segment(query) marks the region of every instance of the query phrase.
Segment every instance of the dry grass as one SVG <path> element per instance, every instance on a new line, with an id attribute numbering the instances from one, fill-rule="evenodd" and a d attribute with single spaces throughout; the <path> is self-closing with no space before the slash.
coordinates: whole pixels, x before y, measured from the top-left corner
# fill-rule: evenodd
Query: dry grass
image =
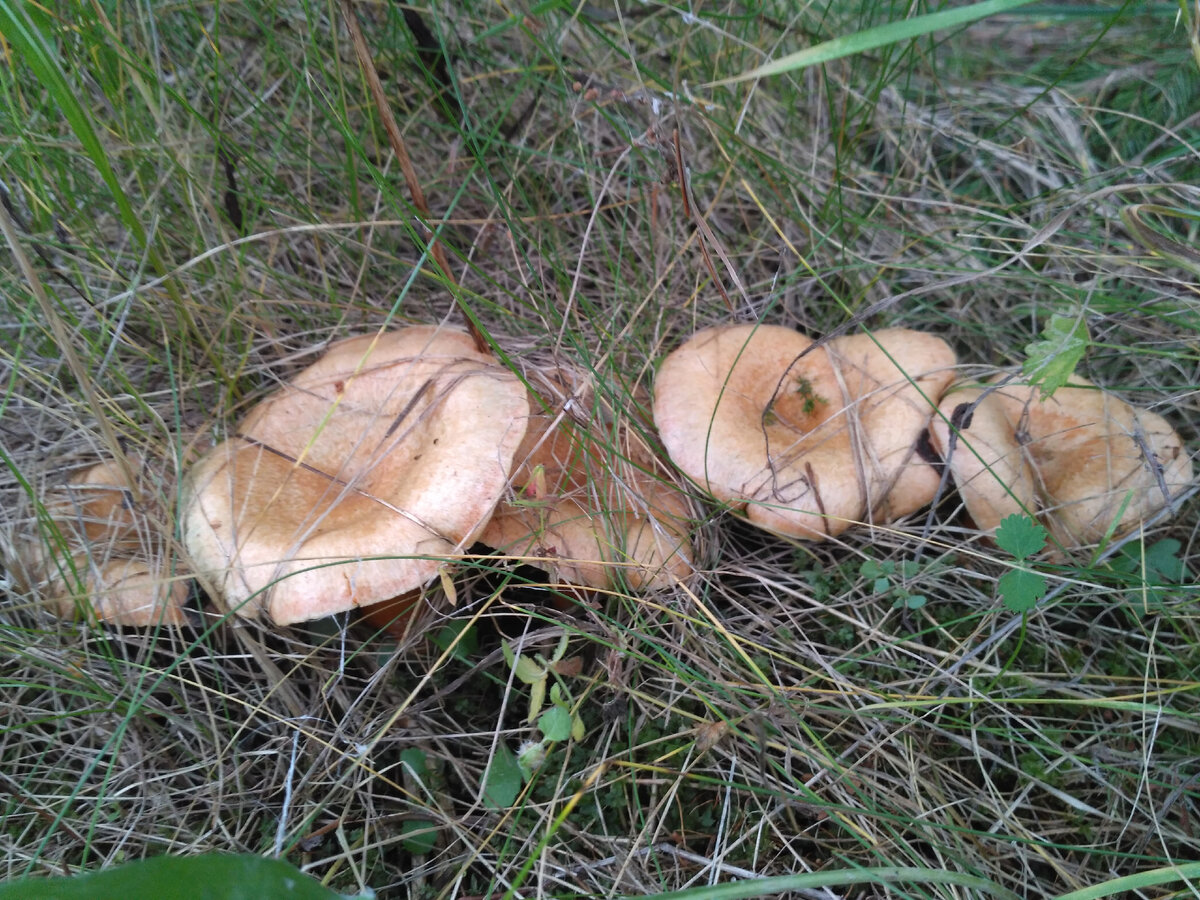
<path id="1" fill-rule="evenodd" d="M 454 610 L 434 587 L 426 599 L 431 638 L 396 642 L 346 618 L 284 630 L 223 618 L 196 592 L 197 626 L 178 632 L 125 632 L 50 619 L 14 564 L 16 543 L 38 535 L 37 504 L 89 460 L 134 452 L 160 461 L 148 493 L 167 512 L 147 551 L 174 545 L 170 513 L 192 435 L 220 432 L 337 337 L 406 322 L 462 321 L 431 258 L 335 6 L 297 5 L 135 8 L 51 28 L 149 237 L 144 247 L 129 232 L 53 104 L 23 70 L 3 88 L 5 196 L 48 305 L 14 264 L 4 265 L 0 503 L 8 590 L 0 596 L 2 876 L 60 873 L 160 853 L 279 852 L 343 892 L 372 886 L 382 897 L 545 896 L 641 895 L 737 878 L 863 866 L 914 866 L 980 875 L 1032 899 L 1200 855 L 1200 623 L 1195 612 L 1196 502 L 1143 540 L 1177 539 L 1186 577 L 1147 615 L 1128 577 L 1095 560 L 1048 568 L 1055 594 L 1017 627 L 995 598 L 1003 557 L 964 524 L 952 495 L 910 520 L 815 547 L 774 540 L 703 504 L 701 570 L 677 590 L 645 598 L 614 591 L 558 612 L 541 575 L 479 558 L 462 565 Z M 1200 310 L 1194 271 L 1141 247 L 1120 220 L 1123 208 L 1149 202 L 1191 213 L 1157 220 L 1162 234 L 1195 246 L 1200 168 L 1199 79 L 1184 36 L 1161 17 L 1013 18 L 754 85 L 707 91 L 702 84 L 758 64 L 764 55 L 893 17 L 883 8 L 827 15 L 786 4 L 764 16 L 720 5 L 695 18 L 669 6 L 572 7 L 507 18 L 498 7 L 417 9 L 447 48 L 457 95 L 422 77 L 400 6 L 359 6 L 365 32 L 447 250 L 461 300 L 513 362 L 550 355 L 590 370 L 609 408 L 651 389 L 656 360 L 700 326 L 755 318 L 818 333 L 896 324 L 938 332 L 956 346 L 966 376 L 1017 364 L 1051 313 L 1085 315 L 1093 342 L 1082 373 L 1167 416 L 1197 452 Z M 496 754 L 530 737 L 527 688 L 513 678 L 499 643 L 548 656 L 564 633 L 580 674 L 562 679 L 588 728 L 586 739 L 559 745 L 510 811 L 482 803 L 483 774 Z M 881 594 L 859 568 L 868 559 L 915 572 Z M 957 887 L 891 888 L 887 896 L 970 896 Z M 884 888 L 859 887 L 803 896 L 881 898 Z M 892 606 L 903 591 L 929 599 L 914 612 Z M 462 654 L 445 651 L 447 636 L 466 627 Z"/>

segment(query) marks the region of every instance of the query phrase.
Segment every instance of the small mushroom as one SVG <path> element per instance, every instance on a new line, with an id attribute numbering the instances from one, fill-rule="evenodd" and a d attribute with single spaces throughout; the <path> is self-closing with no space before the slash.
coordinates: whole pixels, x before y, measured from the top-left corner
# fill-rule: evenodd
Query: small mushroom
<path id="1" fill-rule="evenodd" d="M 515 376 L 475 348 L 468 335 L 439 327 L 415 326 L 392 332 L 348 339 L 332 344 L 325 356 L 252 410 L 231 437 L 202 458 L 185 479 L 182 518 L 183 540 L 195 566 L 224 606 L 245 617 L 264 611 L 278 624 L 291 624 L 382 601 L 414 590 L 433 578 L 444 559 L 462 551 L 482 531 L 505 488 L 514 453 L 524 434 L 528 409 L 525 388 Z"/>
<path id="2" fill-rule="evenodd" d="M 1133 407 L 1082 378 L 1075 377 L 1071 385 L 1043 398 L 1037 385 L 1007 384 L 953 394 L 941 407 L 958 427 L 959 442 L 948 461 L 961 492 L 965 483 L 976 486 L 962 492 L 966 506 L 979 527 L 989 531 L 1007 514 L 1035 509 L 1026 479 L 1041 508 L 1041 517 L 1058 542 L 1068 549 L 1095 543 L 1110 533 L 1120 536 L 1163 509 L 1193 480 L 1193 466 L 1178 434 L 1160 415 Z M 1008 460 L 988 478 L 970 474 L 974 466 L 962 445 L 966 438 L 973 446 L 1002 451 L 994 455 Z M 950 430 L 944 422 L 934 422 L 932 435 L 944 454 L 948 451 Z M 970 404 L 971 414 L 965 425 L 953 421 L 967 414 L 956 412 L 962 403 Z M 974 436 L 980 422 L 987 422 L 987 437 L 977 443 Z M 1014 481 L 1009 466 L 1021 473 Z"/>
<path id="3" fill-rule="evenodd" d="M 73 476 L 62 489 L 53 493 L 45 502 L 47 512 L 65 533 L 82 542 L 103 542 L 111 548 L 136 551 L 144 542 L 146 534 L 139 535 L 139 528 L 145 529 L 145 517 L 137 514 L 142 501 L 143 487 L 138 482 L 146 464 L 139 454 L 129 454 L 126 467 L 115 460 L 108 460 L 95 464 Z"/>
<path id="4" fill-rule="evenodd" d="M 915 511 L 933 499 L 940 476 L 919 453 L 934 405 L 952 378 L 955 356 L 947 344 L 935 336 L 899 328 L 835 338 L 814 349 L 811 339 L 781 326 L 742 325 L 705 329 L 666 357 L 655 384 L 654 419 L 667 450 L 677 467 L 715 497 L 745 511 L 750 522 L 782 535 L 819 540 L 831 537 L 860 522 L 884 523 Z"/>
<path id="5" fill-rule="evenodd" d="M 60 617 L 69 619 L 77 614 L 94 614 L 97 620 L 112 625 L 135 627 L 152 627 L 158 624 L 181 626 L 188 622 L 185 610 L 188 594 L 187 582 L 148 559 L 114 558 L 105 562 L 98 562 L 86 554 L 75 554 L 64 568 L 50 577 L 47 592 Z"/>
<path id="6" fill-rule="evenodd" d="M 509 494 L 498 507 L 480 541 L 554 574 L 563 582 L 605 590 L 622 582 L 634 590 L 658 590 L 675 584 L 692 572 L 689 504 L 633 428 L 605 413 L 588 388 L 581 388 L 582 376 L 560 367 L 530 374 L 542 397 L 530 400 L 534 414 L 517 454 Z M 584 410 L 574 417 L 570 410 Z"/>
<path id="7" fill-rule="evenodd" d="M 80 614 L 114 626 L 146 627 L 161 624 L 178 626 L 186 623 L 187 582 L 167 551 L 165 516 L 146 477 L 157 468 L 138 454 L 129 454 L 126 467 L 114 459 L 97 463 L 72 477 L 67 484 L 47 497 L 44 507 L 55 532 L 40 540 L 21 539 L 16 545 L 20 578 L 26 588 L 35 588 L 60 617 L 70 618 Z"/>

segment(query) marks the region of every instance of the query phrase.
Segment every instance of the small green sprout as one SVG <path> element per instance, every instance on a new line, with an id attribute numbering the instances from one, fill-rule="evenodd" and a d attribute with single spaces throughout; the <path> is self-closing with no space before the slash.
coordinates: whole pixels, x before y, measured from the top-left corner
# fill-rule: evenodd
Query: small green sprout
<path id="1" fill-rule="evenodd" d="M 867 559 L 860 566 L 860 574 L 865 578 L 872 580 L 874 593 L 892 597 L 892 609 L 912 610 L 921 609 L 928 601 L 924 595 L 912 593 L 905 583 L 918 575 L 922 568 L 921 563 L 915 560 L 905 560 L 898 565 L 892 560 L 879 561 Z M 900 581 L 892 583 L 898 577 Z"/>

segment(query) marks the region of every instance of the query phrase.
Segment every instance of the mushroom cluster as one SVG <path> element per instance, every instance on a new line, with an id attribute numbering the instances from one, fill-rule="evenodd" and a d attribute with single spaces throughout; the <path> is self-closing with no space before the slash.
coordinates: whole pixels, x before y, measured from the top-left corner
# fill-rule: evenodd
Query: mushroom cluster
<path id="1" fill-rule="evenodd" d="M 1175 431 L 1159 415 L 1132 407 L 1081 379 L 1045 398 L 1035 386 L 1007 381 L 952 387 L 956 355 L 938 336 L 897 328 L 818 341 L 779 326 L 735 325 L 702 330 L 665 357 L 655 381 L 652 424 L 604 402 L 588 373 L 554 361 L 526 360 L 518 376 L 458 330 L 421 325 L 335 342 L 319 360 L 251 409 L 234 431 L 191 465 L 180 488 L 179 529 L 186 558 L 210 596 L 229 612 L 289 624 L 372 606 L 389 620 L 409 616 L 419 591 L 476 542 L 549 572 L 555 580 L 596 589 L 654 590 L 673 586 L 693 572 L 692 504 L 650 442 L 655 427 L 675 468 L 708 494 L 772 533 L 809 540 L 828 540 L 857 525 L 887 524 L 929 505 L 943 484 L 946 465 L 976 526 L 986 534 L 1013 512 L 1039 515 L 1063 549 L 1078 547 L 1127 532 L 1170 504 L 1193 478 L 1192 463 Z M 27 548 L 25 568 L 66 615 L 89 606 L 98 619 L 117 624 L 182 623 L 187 590 L 162 536 L 173 533 L 160 506 L 146 505 L 136 458 L 93 466 L 44 505 L 61 538 L 54 553 L 40 545 Z"/>
<path id="2" fill-rule="evenodd" d="M 568 415 L 567 405 L 583 406 L 590 396 L 577 373 L 555 368 L 527 379 L 535 390 L 457 331 L 415 325 L 401 330 L 337 342 L 322 358 L 252 410 L 229 438 L 200 459 L 185 479 L 181 512 L 183 544 L 210 593 L 226 608 L 246 617 L 264 613 L 277 624 L 288 624 L 387 602 L 388 617 L 405 617 L 415 603 L 409 595 L 435 578 L 440 567 L 478 541 L 556 572 L 563 581 L 601 588 L 614 587 L 619 570 L 632 587 L 651 589 L 670 584 L 690 567 L 686 502 L 632 431 Z"/>
<path id="3" fill-rule="evenodd" d="M 932 502 L 942 482 L 939 468 L 944 461 L 977 528 L 988 534 L 1013 512 L 1039 516 L 1062 549 L 1073 549 L 1127 533 L 1171 503 L 1193 479 L 1192 463 L 1177 432 L 1159 415 L 1132 407 L 1083 379 L 1044 398 L 1036 386 L 1005 383 L 951 388 L 956 357 L 941 338 L 900 328 L 815 342 L 786 328 L 743 324 L 702 330 L 666 357 L 656 381 L 655 420 L 671 460 L 700 487 L 765 529 L 786 536 L 823 541 L 859 524 L 886 524 Z"/>

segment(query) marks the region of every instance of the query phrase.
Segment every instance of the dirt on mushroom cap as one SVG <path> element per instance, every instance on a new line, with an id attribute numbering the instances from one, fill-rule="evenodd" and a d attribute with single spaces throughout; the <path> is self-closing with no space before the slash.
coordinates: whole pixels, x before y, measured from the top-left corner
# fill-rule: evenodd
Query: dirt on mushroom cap
<path id="1" fill-rule="evenodd" d="M 234 437 L 214 449 L 188 474 L 183 507 L 183 540 L 198 569 L 224 605 L 244 616 L 265 610 L 275 622 L 287 625 L 395 597 L 430 581 L 446 556 L 459 552 L 483 529 L 505 486 L 514 452 L 524 434 L 528 405 L 525 388 L 514 375 L 477 350 L 465 333 L 429 326 L 415 326 L 392 332 L 349 339 L 333 344 L 325 356 L 249 413 Z"/>
<path id="2" fill-rule="evenodd" d="M 675 464 L 714 496 L 743 509 L 752 522 L 779 534 L 816 539 L 828 538 L 861 521 L 884 523 L 920 508 L 931 500 L 939 484 L 938 474 L 918 452 L 935 403 L 952 378 L 955 356 L 946 343 L 935 336 L 899 328 L 836 338 L 809 352 L 812 340 L 784 327 L 745 325 L 704 330 L 666 357 L 655 383 L 654 415 L 662 440 Z"/>

